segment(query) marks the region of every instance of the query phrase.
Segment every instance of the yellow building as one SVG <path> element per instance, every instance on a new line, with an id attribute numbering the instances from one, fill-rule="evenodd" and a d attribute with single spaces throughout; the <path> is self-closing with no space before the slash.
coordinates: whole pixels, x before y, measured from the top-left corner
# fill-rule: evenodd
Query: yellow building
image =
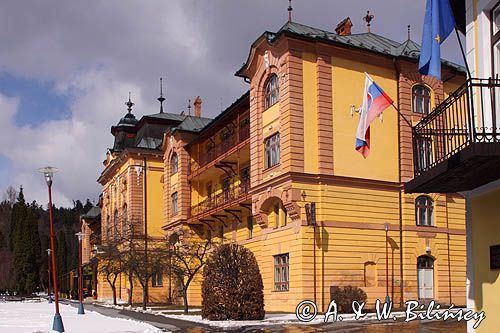
<path id="1" fill-rule="evenodd" d="M 143 116 L 140 120 L 136 119 L 132 112 L 133 104 L 130 100 L 126 103 L 129 112 L 110 130 L 115 139 L 113 148 L 108 150 L 103 171 L 98 181 L 103 187 L 101 214 L 102 246 L 114 243 L 122 247 L 129 246 L 131 241 L 140 248 L 145 249 L 146 239 L 150 248 L 165 244 L 164 234 L 162 229 L 163 221 L 163 177 L 164 169 L 162 148 L 164 132 L 173 127 L 180 126 L 184 123 L 191 122 L 198 124 L 202 128 L 209 120 L 205 118 L 181 115 L 163 112 L 163 104 L 159 113 Z M 171 297 L 168 280 L 165 271 L 159 271 L 153 275 L 148 284 L 149 302 L 167 302 Z M 118 299 L 125 301 L 127 300 L 131 288 L 127 272 L 123 272 L 116 283 Z M 99 273 L 99 279 L 97 285 L 97 295 L 100 300 L 108 300 L 112 297 L 111 288 L 103 275 Z M 142 288 L 135 278 L 132 286 L 134 302 L 142 302 Z M 163 103 L 163 96 L 158 99 Z M 193 122 L 190 118 L 197 118 Z"/>
<path id="2" fill-rule="evenodd" d="M 294 311 L 298 303 L 305 299 L 314 299 L 323 312 L 332 298 L 332 286 L 358 286 L 367 293 L 370 306 L 387 295 L 398 305 L 409 299 L 435 300 L 443 304 L 465 305 L 465 286 L 466 255 L 465 202 L 462 196 L 455 194 L 404 194 L 402 185 L 413 177 L 412 130 L 393 108 L 389 109 L 371 125 L 371 153 L 365 160 L 354 148 L 355 136 L 359 115 L 353 110 L 361 104 L 366 71 L 392 97 L 404 116 L 415 124 L 465 81 L 464 69 L 449 62 L 443 62 L 443 81 L 420 75 L 417 69 L 419 46 L 411 40 L 399 43 L 373 33 L 351 34 L 351 21 L 347 19 L 341 22 L 334 33 L 291 22 L 286 23 L 277 33 L 266 32 L 252 44 L 247 61 L 236 74 L 249 83 L 249 91 L 198 132 L 178 127 L 166 132 L 163 147 L 164 169 L 163 178 L 164 216 L 162 228 L 166 234 L 185 227 L 193 228 L 204 237 L 242 244 L 253 251 L 258 261 L 264 284 L 266 311 Z M 199 279 L 189 290 L 190 304 L 201 304 Z M 315 225 L 308 224 L 306 208 L 315 218 Z"/>
<path id="3" fill-rule="evenodd" d="M 404 186 L 408 192 L 459 192 L 467 198 L 467 250 L 468 254 L 467 277 L 467 307 L 475 311 L 484 311 L 487 318 L 474 330 L 474 321 L 468 322 L 468 332 L 488 333 L 499 331 L 500 321 L 498 314 L 500 307 L 500 223 L 498 223 L 500 195 L 500 132 L 498 102 L 500 90 L 500 82 L 498 78 L 500 71 L 498 59 L 500 52 L 498 41 L 500 37 L 499 29 L 500 1 L 469 0 L 465 1 L 452 1 L 457 26 L 466 36 L 466 47 L 467 61 L 470 72 L 470 79 L 414 127 L 413 143 L 415 147 L 425 141 L 430 150 L 425 154 L 415 156 L 415 178 Z"/>

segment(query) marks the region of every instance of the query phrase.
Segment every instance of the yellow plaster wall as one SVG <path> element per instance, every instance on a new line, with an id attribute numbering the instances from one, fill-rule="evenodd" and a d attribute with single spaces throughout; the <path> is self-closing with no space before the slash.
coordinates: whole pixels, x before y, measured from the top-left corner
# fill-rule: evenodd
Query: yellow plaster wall
<path id="1" fill-rule="evenodd" d="M 317 109 L 318 105 L 317 88 L 317 74 L 316 55 L 309 53 L 303 53 L 303 90 L 304 134 L 304 147 L 308 147 L 304 152 L 304 171 L 307 173 L 318 173 L 318 118 Z"/>
<path id="2" fill-rule="evenodd" d="M 163 189 L 161 181 L 160 182 L 163 172 L 163 162 L 152 162 L 148 162 L 147 183 L 147 202 L 148 232 L 150 236 L 163 236 L 164 234 L 161 227 L 163 223 Z"/>
<path id="3" fill-rule="evenodd" d="M 398 154 L 397 113 L 391 106 L 383 112 L 383 122 L 378 118 L 374 120 L 371 126 L 371 140 L 370 155 L 365 159 L 355 149 L 355 138 L 359 120 L 359 114 L 355 113 L 351 116 L 350 111 L 351 105 L 361 106 L 364 90 L 365 70 L 372 78 L 393 100 L 397 100 L 397 83 L 393 70 L 366 64 L 360 66 L 359 62 L 338 57 L 332 57 L 333 111 L 333 139 L 334 175 L 398 182 L 399 178 L 398 163 Z"/>
<path id="4" fill-rule="evenodd" d="M 500 225 L 498 218 L 500 215 L 500 190 L 496 190 L 472 199 L 471 204 L 472 246 L 474 281 L 473 285 L 475 305 L 478 311 L 485 311 L 486 318 L 476 330 L 477 333 L 483 333 L 496 332 L 500 326 L 500 316 L 497 315 L 500 308 L 500 270 L 491 270 L 489 261 L 490 257 L 490 246 L 500 244 Z"/>

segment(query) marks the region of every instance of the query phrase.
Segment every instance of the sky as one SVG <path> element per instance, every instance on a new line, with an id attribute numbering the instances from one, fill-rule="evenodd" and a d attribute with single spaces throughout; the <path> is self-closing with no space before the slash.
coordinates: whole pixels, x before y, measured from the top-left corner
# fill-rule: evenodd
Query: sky
<path id="1" fill-rule="evenodd" d="M 54 203 L 58 206 L 71 206 L 76 199 L 97 202 L 100 186 L 96 181 L 102 169 L 106 151 L 114 143 L 110 130 L 126 112 L 125 102 L 131 92 L 136 117 L 158 112 L 159 78 L 163 77 L 166 112 L 179 113 L 187 109 L 188 100 L 201 95 L 203 116 L 214 117 L 246 91 L 248 85 L 233 75 L 247 59 L 251 43 L 265 31 L 277 31 L 287 20 L 288 0 L 133 0 L 43 1 L 1 0 L 0 5 L 0 140 L 0 201 L 7 186 L 23 187 L 27 200 L 45 204 L 47 200 L 46 185 L 36 169 L 50 164 L 61 169 L 54 177 Z M 353 23 L 353 33 L 366 32 L 366 24 L 362 19 L 368 9 L 375 16 L 371 31 L 402 43 L 407 37 L 407 25 L 411 25 L 411 38 L 420 44 L 425 0 L 293 0 L 293 21 L 330 31 L 348 15 Z M 442 46 L 442 57 L 462 64 L 457 38 L 453 33 Z"/>

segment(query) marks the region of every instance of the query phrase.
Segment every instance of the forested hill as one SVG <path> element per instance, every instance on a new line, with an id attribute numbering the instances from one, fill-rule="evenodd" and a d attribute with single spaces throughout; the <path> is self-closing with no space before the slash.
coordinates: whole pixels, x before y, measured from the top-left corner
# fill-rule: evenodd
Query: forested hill
<path id="1" fill-rule="evenodd" d="M 10 187 L 6 190 L 3 200 L 0 204 L 0 294 L 6 292 L 27 295 L 47 287 L 47 254 L 46 249 L 50 248 L 49 235 L 49 216 L 47 204 L 41 205 L 36 202 L 29 203 L 25 201 L 23 190 L 17 191 Z M 87 199 L 85 205 L 77 199 L 72 208 L 59 208 L 53 207 L 53 215 L 55 239 L 57 274 L 59 278 L 78 266 L 78 242 L 75 234 L 80 228 L 80 215 L 87 211 L 94 205 Z"/>

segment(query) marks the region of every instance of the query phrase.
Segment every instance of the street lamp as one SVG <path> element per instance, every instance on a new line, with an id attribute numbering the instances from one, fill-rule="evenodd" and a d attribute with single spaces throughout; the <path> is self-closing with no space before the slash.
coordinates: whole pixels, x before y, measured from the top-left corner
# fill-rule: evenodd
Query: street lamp
<path id="1" fill-rule="evenodd" d="M 80 231 L 74 234 L 78 237 L 79 245 L 78 250 L 79 254 L 78 263 L 78 273 L 79 301 L 78 314 L 85 314 L 83 303 L 83 282 L 82 261 L 82 239 L 85 234 Z"/>
<path id="2" fill-rule="evenodd" d="M 390 303 L 389 290 L 389 281 L 388 262 L 388 237 L 389 223 L 387 222 L 384 223 L 385 236 L 385 240 L 386 260 L 386 294 L 385 303 L 389 304 Z"/>
<path id="3" fill-rule="evenodd" d="M 48 297 L 48 303 L 50 304 L 52 303 L 51 290 L 51 284 L 50 263 L 51 253 L 51 249 L 49 248 L 50 249 L 46 249 L 48 255 L 47 260 L 48 258 L 48 265 L 47 269 L 48 273 L 48 293 L 47 291 Z"/>
<path id="4" fill-rule="evenodd" d="M 46 181 L 48 187 L 49 201 L 49 211 L 50 233 L 51 248 L 52 270 L 53 283 L 55 303 L 55 312 L 52 329 L 58 332 L 64 332 L 64 328 L 61 316 L 59 310 L 59 302 L 57 284 L 57 279 L 55 255 L 54 234 L 53 222 L 52 215 L 52 194 L 51 189 L 53 181 L 52 180 L 53 174 L 59 170 L 53 167 L 48 166 L 38 169 L 38 172 L 42 173 Z"/>

